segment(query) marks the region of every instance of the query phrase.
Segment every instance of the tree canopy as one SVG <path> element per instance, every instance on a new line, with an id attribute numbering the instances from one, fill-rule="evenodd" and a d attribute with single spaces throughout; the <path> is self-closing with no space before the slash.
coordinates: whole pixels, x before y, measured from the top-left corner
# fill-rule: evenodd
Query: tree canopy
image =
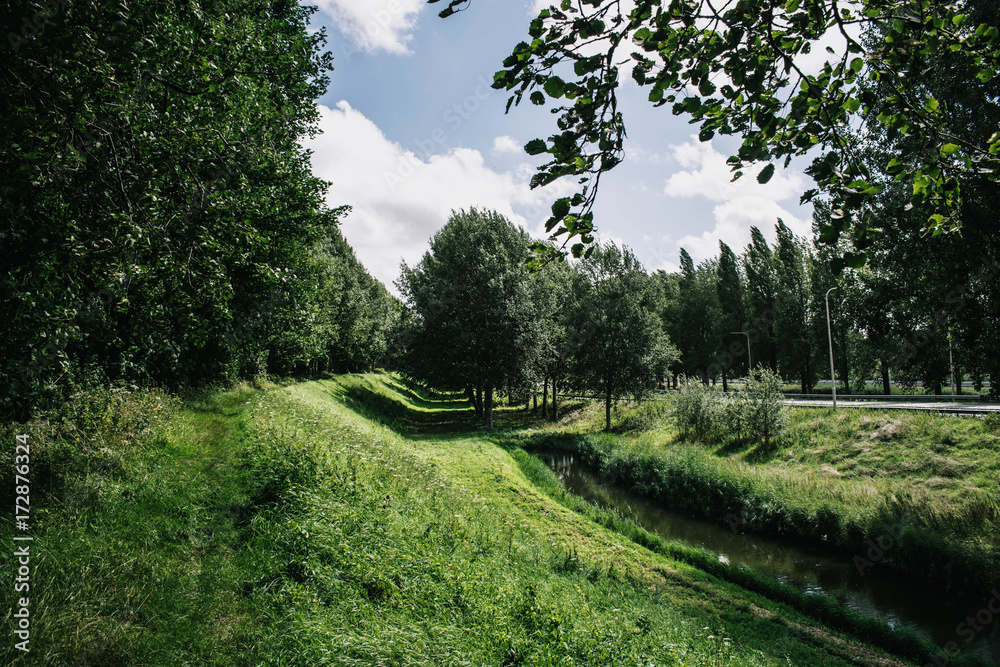
<path id="1" fill-rule="evenodd" d="M 575 385 L 602 393 L 605 402 L 606 429 L 611 430 L 611 400 L 623 394 L 642 396 L 665 375 L 667 367 L 677 360 L 679 353 L 669 340 L 657 315 L 662 308 L 655 282 L 646 272 L 630 250 L 609 244 L 596 247 L 595 252 L 581 262 L 575 275 L 574 298 L 566 318 L 575 335 L 571 339 L 573 354 L 572 380 Z"/>
<path id="2" fill-rule="evenodd" d="M 484 417 L 487 428 L 492 428 L 493 393 L 497 387 L 524 384 L 530 351 L 538 344 L 538 329 L 532 297 L 531 279 L 526 270 L 530 244 L 526 233 L 495 212 L 472 210 L 454 212 L 446 225 L 432 237 L 429 250 L 418 264 L 411 268 L 404 264 L 398 286 L 418 318 L 409 347 L 408 368 L 415 377 L 443 388 L 474 388 L 485 393 Z"/>
<path id="3" fill-rule="evenodd" d="M 544 185 L 564 176 L 578 176 L 582 190 L 554 202 L 546 230 L 570 246 L 574 256 L 584 254 L 594 239 L 593 205 L 601 175 L 622 162 L 626 128 L 616 95 L 624 75 L 649 88 L 648 100 L 698 124 L 703 142 L 719 134 L 743 138 L 737 153 L 728 159 L 737 179 L 749 164 L 767 162 L 756 178 L 763 183 L 772 178 L 777 163 L 808 154 L 814 156 L 808 171 L 817 185 L 803 194 L 803 202 L 824 195 L 833 211 L 818 233 L 823 242 L 832 244 L 846 234 L 855 246 L 839 259 L 853 266 L 861 265 L 869 242 L 867 221 L 880 187 L 858 149 L 858 129 L 866 120 L 879 124 L 892 137 L 910 137 L 904 153 L 888 157 L 883 167 L 892 178 L 910 185 L 910 204 L 922 211 L 925 228 L 936 234 L 961 226 L 961 177 L 972 174 L 1000 182 L 1000 134 L 995 127 L 977 134 L 961 131 L 968 118 L 924 86 L 923 77 L 945 53 L 950 78 L 967 88 L 993 90 L 987 97 L 995 107 L 1000 60 L 996 11 L 978 0 L 954 3 L 943 0 L 693 0 L 564 0 L 540 12 L 530 25 L 528 40 L 517 44 L 494 79 L 494 88 L 511 91 L 508 110 L 526 97 L 535 105 L 556 104 L 558 132 L 525 144 L 528 154 L 547 154 L 550 160 L 539 168 L 531 184 Z M 834 37 L 841 39 L 845 47 L 818 71 L 804 70 L 800 58 Z M 451 0 L 440 14 L 443 18 L 467 7 L 472 0 Z M 876 95 L 865 81 L 881 82 L 885 94 Z"/>
<path id="4" fill-rule="evenodd" d="M 316 131 L 316 99 L 324 93 L 331 62 L 323 32 L 308 30 L 309 9 L 287 0 L 263 3 L 252 8 L 234 0 L 206 3 L 73 1 L 27 7 L 23 2 L 0 5 L 0 23 L 20 30 L 8 34 L 0 69 L 0 223 L 0 306 L 7 315 L 0 326 L 0 415 L 26 417 L 34 409 L 58 404 L 64 394 L 86 384 L 115 383 L 198 384 L 273 373 L 366 367 L 387 352 L 380 333 L 398 311 L 393 298 L 362 269 L 337 228 L 346 208 L 327 209 L 323 199 L 328 184 L 314 177 L 300 138 Z"/>

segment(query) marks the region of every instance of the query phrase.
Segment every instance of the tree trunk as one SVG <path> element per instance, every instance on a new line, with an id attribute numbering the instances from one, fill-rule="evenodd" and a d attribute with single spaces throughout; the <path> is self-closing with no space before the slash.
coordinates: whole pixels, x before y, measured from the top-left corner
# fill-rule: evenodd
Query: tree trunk
<path id="1" fill-rule="evenodd" d="M 487 385 L 485 395 L 485 425 L 486 429 L 492 431 L 493 429 L 493 394 L 494 390 L 491 385 Z"/>
<path id="2" fill-rule="evenodd" d="M 483 412 L 483 391 L 481 386 L 476 386 L 476 392 L 475 399 L 476 415 L 478 419 L 482 419 L 484 415 Z"/>
<path id="3" fill-rule="evenodd" d="M 538 401 L 537 392 L 534 386 L 531 391 L 531 395 L 533 402 L 533 409 L 532 407 L 533 412 L 537 412 L 538 408 Z"/>
<path id="4" fill-rule="evenodd" d="M 802 369 L 800 381 L 802 394 L 808 394 L 812 387 L 811 380 L 811 369 L 807 356 L 802 366 Z M 831 392 L 832 390 L 832 384 L 831 386 Z"/>
<path id="5" fill-rule="evenodd" d="M 467 399 L 472 406 L 475 407 L 476 403 L 474 388 L 471 386 L 466 386 L 465 390 L 465 394 Z"/>
<path id="6" fill-rule="evenodd" d="M 605 430 L 610 432 L 611 428 L 611 401 L 612 397 L 611 392 L 612 389 L 610 381 L 606 385 L 605 400 L 606 398 L 606 426 Z"/>
<path id="7" fill-rule="evenodd" d="M 728 387 L 726 371 L 724 368 L 722 371 L 722 382 L 723 392 L 728 392 Z"/>
<path id="8" fill-rule="evenodd" d="M 542 411 L 542 416 L 547 418 L 548 414 L 548 377 L 546 376 L 543 381 Z"/>
<path id="9" fill-rule="evenodd" d="M 842 392 L 846 395 L 850 395 L 851 392 L 849 378 L 849 366 L 848 361 L 845 354 L 845 356 L 842 360 L 842 364 L 840 372 L 844 387 Z"/>
<path id="10" fill-rule="evenodd" d="M 956 395 L 962 395 L 962 378 L 961 369 L 955 364 L 953 378 L 953 383 L 955 387 Z"/>
<path id="11" fill-rule="evenodd" d="M 889 369 L 883 360 L 880 364 L 883 389 L 883 394 L 887 396 L 891 395 L 891 386 L 890 382 Z"/>
<path id="12" fill-rule="evenodd" d="M 557 398 L 556 394 L 557 390 L 557 383 L 556 378 L 553 378 L 552 383 L 552 412 L 551 419 L 555 422 L 557 419 Z M 992 381 L 992 375 L 991 378 Z"/>

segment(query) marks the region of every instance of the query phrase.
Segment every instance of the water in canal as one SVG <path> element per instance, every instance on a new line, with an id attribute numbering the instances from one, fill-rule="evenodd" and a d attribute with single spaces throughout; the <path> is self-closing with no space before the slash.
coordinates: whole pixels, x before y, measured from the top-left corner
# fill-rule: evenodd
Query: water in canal
<path id="1" fill-rule="evenodd" d="M 953 641 L 963 651 L 974 651 L 1000 665 L 1000 614 L 988 610 L 1000 608 L 1000 593 L 985 590 L 979 595 L 958 595 L 934 588 L 920 581 L 879 570 L 877 565 L 861 574 L 853 561 L 853 556 L 796 541 L 744 533 L 740 528 L 738 516 L 728 517 L 727 526 L 689 518 L 667 510 L 623 488 L 606 483 L 584 467 L 570 453 L 535 451 L 536 455 L 558 474 L 568 490 L 600 505 L 613 507 L 648 530 L 668 539 L 675 540 L 716 553 L 720 560 L 739 566 L 744 565 L 808 592 L 829 594 L 851 609 L 880 618 L 893 626 L 907 626 L 943 646 Z M 993 619 L 988 628 L 981 625 L 984 619 Z"/>

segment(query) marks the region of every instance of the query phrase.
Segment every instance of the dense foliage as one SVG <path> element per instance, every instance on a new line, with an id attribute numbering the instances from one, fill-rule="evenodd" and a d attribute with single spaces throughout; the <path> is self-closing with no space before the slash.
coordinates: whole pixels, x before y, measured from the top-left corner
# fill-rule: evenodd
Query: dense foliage
<path id="1" fill-rule="evenodd" d="M 529 236 L 497 213 L 474 210 L 454 212 L 448 223 L 432 238 L 429 250 L 418 265 L 412 268 L 405 265 L 398 286 L 419 319 L 409 342 L 408 366 L 414 375 L 440 388 L 467 388 L 475 391 L 477 412 L 484 417 L 487 428 L 492 428 L 494 390 L 499 387 L 522 386 L 528 381 L 528 352 L 538 345 L 538 323 L 533 316 L 530 279 L 526 269 L 529 252 Z"/>
<path id="2" fill-rule="evenodd" d="M 967 225 L 963 233 L 939 240 L 941 255 L 928 255 L 923 249 L 919 218 L 886 200 L 885 223 L 899 230 L 895 239 L 880 234 L 870 248 L 867 266 L 834 276 L 830 261 L 835 249 L 797 237 L 779 220 L 776 226 L 777 243 L 772 247 L 757 228 L 751 228 L 751 242 L 738 259 L 724 243 L 719 256 L 696 265 L 683 250 L 680 274 L 657 273 L 666 297 L 663 313 L 664 327 L 681 352 L 680 363 L 673 365 L 673 372 L 708 381 L 745 374 L 748 362 L 776 371 L 787 381 L 797 381 L 803 394 L 814 390 L 819 380 L 829 379 L 829 350 L 831 338 L 839 392 L 866 392 L 872 380 L 881 380 L 881 393 L 891 393 L 890 381 L 936 393 L 966 378 L 978 389 L 1000 375 L 995 355 L 1000 285 L 1000 236 L 986 224 L 986 211 L 967 203 Z M 815 227 L 830 212 L 821 206 L 817 211 Z M 831 327 L 827 331 L 827 302 Z"/>
<path id="3" fill-rule="evenodd" d="M 599 248 L 578 265 L 574 288 L 575 300 L 567 315 L 568 324 L 576 334 L 573 347 L 572 381 L 576 385 L 596 392 L 605 399 L 606 430 L 611 430 L 611 407 L 613 398 L 623 395 L 641 396 L 666 376 L 668 367 L 676 361 L 679 355 L 667 337 L 657 313 L 661 308 L 661 295 L 655 283 L 629 249 L 609 244 Z"/>
<path id="4" fill-rule="evenodd" d="M 0 24 L 13 27 L 0 68 L 4 94 L 0 99 L 0 239 L 4 261 L 0 274 L 0 304 L 6 315 L 0 327 L 0 415 L 25 418 L 35 409 L 54 405 L 73 387 L 107 382 L 202 383 L 272 372 L 368 366 L 385 352 L 384 332 L 396 311 L 388 294 L 365 273 L 337 231 L 346 209 L 327 209 L 322 201 L 327 184 L 313 177 L 300 138 L 315 130 L 316 100 L 325 89 L 332 56 L 322 51 L 325 34 L 308 30 L 309 9 L 287 0 L 259 3 L 254 11 L 234 0 L 209 3 L 79 1 L 34 7 L 7 2 L 0 10 Z"/>
<path id="5" fill-rule="evenodd" d="M 592 207 L 601 175 L 622 162 L 625 124 L 615 97 L 625 75 L 649 89 L 648 100 L 655 106 L 670 105 L 674 115 L 689 115 L 704 142 L 717 134 L 741 136 L 742 144 L 729 161 L 737 178 L 752 163 L 767 162 L 756 178 L 763 183 L 771 179 L 777 162 L 808 155 L 813 158 L 809 172 L 818 186 L 802 195 L 807 202 L 822 192 L 832 201 L 834 213 L 819 231 L 824 241 L 832 243 L 849 231 L 856 251 L 868 247 L 868 220 L 878 209 L 874 199 L 881 187 L 870 162 L 862 158 L 853 129 L 863 122 L 880 126 L 891 138 L 906 137 L 905 151 L 887 156 L 878 165 L 909 188 L 908 197 L 921 212 L 923 223 L 938 233 L 962 225 L 963 178 L 974 175 L 997 183 L 1000 134 L 993 125 L 974 135 L 964 131 L 969 117 L 948 98 L 925 86 L 925 78 L 944 62 L 952 85 L 972 95 L 983 94 L 995 109 L 1000 60 L 995 2 L 928 0 L 734 0 L 714 3 L 709 0 L 563 0 L 541 11 L 528 30 L 529 40 L 517 44 L 495 77 L 494 87 L 511 91 L 509 107 L 527 97 L 534 105 L 557 104 L 558 130 L 547 139 L 534 139 L 524 146 L 529 154 L 547 154 L 551 159 L 539 168 L 532 184 L 544 185 L 564 176 L 580 176 L 582 192 L 556 201 L 546 228 L 556 237 L 579 241 L 571 249 L 578 257 L 593 240 Z M 815 72 L 804 66 L 802 56 L 839 40 L 844 46 Z M 844 249 L 837 260 L 859 267 L 864 256 Z M 442 17 L 466 7 L 471 0 L 449 0 Z M 884 94 L 874 94 L 867 82 L 878 82 Z M 860 39 L 866 29 L 871 39 Z"/>
<path id="6" fill-rule="evenodd" d="M 539 382 L 543 387 L 543 409 L 547 408 L 548 388 L 551 381 L 554 418 L 556 383 L 600 393 L 605 400 L 609 430 L 611 401 L 625 394 L 638 397 L 661 382 L 678 355 L 663 330 L 659 315 L 662 297 L 653 278 L 646 272 L 628 249 L 607 245 L 576 266 L 556 262 L 533 274 L 529 273 L 530 238 L 498 213 L 474 210 L 454 212 L 448 223 L 432 239 L 430 249 L 416 267 L 404 266 L 399 286 L 413 315 L 403 339 L 406 372 L 414 378 L 440 388 L 464 389 L 488 428 L 492 428 L 493 391 L 501 388 L 510 400 L 515 395 L 526 400 Z"/>

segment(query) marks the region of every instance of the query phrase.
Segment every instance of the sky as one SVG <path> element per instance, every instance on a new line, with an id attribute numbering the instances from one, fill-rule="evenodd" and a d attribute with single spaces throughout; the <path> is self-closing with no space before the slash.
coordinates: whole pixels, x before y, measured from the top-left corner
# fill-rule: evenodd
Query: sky
<path id="1" fill-rule="evenodd" d="M 555 116 L 546 108 L 525 103 L 505 114 L 507 93 L 490 88 L 493 76 L 517 43 L 526 39 L 529 22 L 549 0 L 473 0 L 470 8 L 444 20 L 436 15 L 447 2 L 429 6 L 424 0 L 318 0 L 312 28 L 325 27 L 335 63 L 327 93 L 320 100 L 320 135 L 303 143 L 312 151 L 313 173 L 332 183 L 326 197 L 330 206 L 350 205 L 353 209 L 342 221 L 342 232 L 367 270 L 394 292 L 402 261 L 415 266 L 428 249 L 431 236 L 446 223 L 452 211 L 474 207 L 496 210 L 537 238 L 544 238 L 544 223 L 554 199 L 576 192 L 576 183 L 562 181 L 532 190 L 528 183 L 544 156 L 527 156 L 523 144 L 556 133 Z M 725 160 L 738 144 L 730 138 L 699 143 L 696 127 L 667 107 L 655 108 L 645 99 L 648 91 L 629 81 L 620 91 L 620 106 L 628 131 L 625 162 L 602 178 L 594 212 L 598 239 L 630 246 L 647 270 L 678 271 L 680 248 L 686 248 L 696 263 L 717 256 L 721 238 L 739 254 L 750 240 L 750 226 L 758 226 L 771 243 L 779 216 L 797 235 L 810 236 L 812 209 L 798 206 L 799 197 L 812 183 L 793 163 L 762 186 L 754 178 L 762 164 L 734 183 Z"/>

